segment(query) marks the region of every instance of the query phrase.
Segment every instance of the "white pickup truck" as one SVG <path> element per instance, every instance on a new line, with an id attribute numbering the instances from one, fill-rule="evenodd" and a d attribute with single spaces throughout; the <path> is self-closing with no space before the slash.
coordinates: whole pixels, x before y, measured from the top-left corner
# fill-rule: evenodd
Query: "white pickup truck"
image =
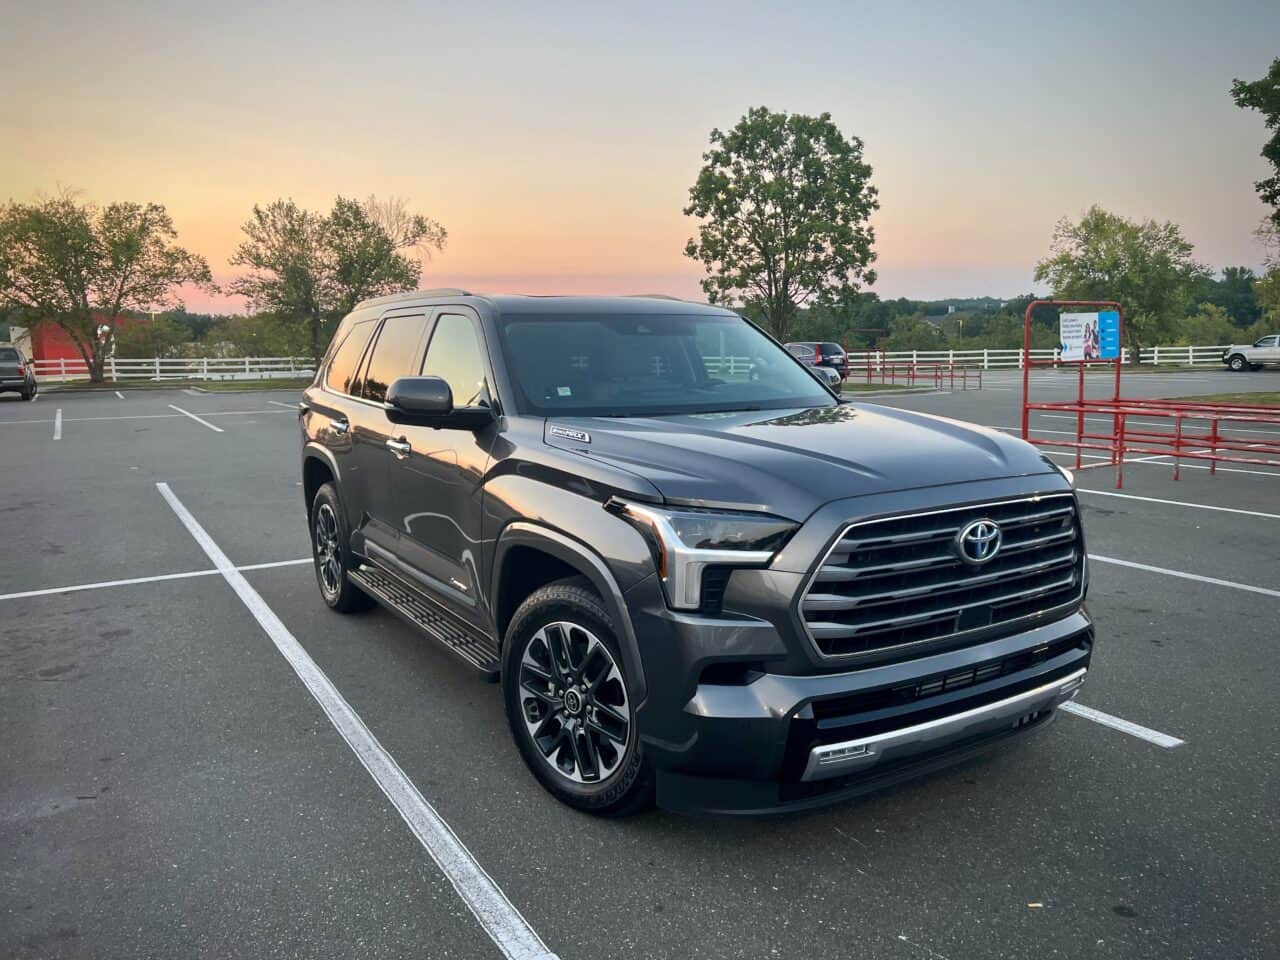
<path id="1" fill-rule="evenodd" d="M 1222 362 L 1233 371 L 1257 370 L 1268 364 L 1280 364 L 1280 334 L 1272 334 L 1261 338 L 1252 345 L 1230 345 L 1223 351 Z"/>

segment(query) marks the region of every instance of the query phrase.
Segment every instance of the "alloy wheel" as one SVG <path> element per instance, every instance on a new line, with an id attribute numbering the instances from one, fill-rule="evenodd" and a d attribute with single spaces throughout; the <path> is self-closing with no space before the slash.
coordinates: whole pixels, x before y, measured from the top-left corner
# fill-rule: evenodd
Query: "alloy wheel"
<path id="1" fill-rule="evenodd" d="M 542 626 L 527 642 L 520 661 L 519 690 L 521 714 L 531 740 L 544 761 L 561 776 L 577 784 L 596 784 L 608 779 L 621 765 L 630 740 L 632 726 L 625 682 L 609 648 L 593 632 L 573 622 L 559 621 Z"/>
<path id="2" fill-rule="evenodd" d="M 328 596 L 335 596 L 340 590 L 342 573 L 339 553 L 337 520 L 332 508 L 328 503 L 322 503 L 316 510 L 314 523 L 315 557 L 322 587 Z"/>

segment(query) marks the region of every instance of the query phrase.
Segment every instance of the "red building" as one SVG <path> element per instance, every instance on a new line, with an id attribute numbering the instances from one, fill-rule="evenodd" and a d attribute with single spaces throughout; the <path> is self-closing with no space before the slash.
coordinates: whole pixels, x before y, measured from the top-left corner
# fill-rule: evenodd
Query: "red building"
<path id="1" fill-rule="evenodd" d="M 68 333 L 61 327 L 51 321 L 43 321 L 35 324 L 30 332 L 32 359 L 37 360 L 69 360 L 83 361 L 81 353 Z M 116 322 L 117 331 L 135 323 L 144 323 L 149 322 L 147 318 L 136 319 L 128 317 L 119 317 Z M 105 322 L 105 316 L 95 314 L 95 319 L 99 325 Z"/>

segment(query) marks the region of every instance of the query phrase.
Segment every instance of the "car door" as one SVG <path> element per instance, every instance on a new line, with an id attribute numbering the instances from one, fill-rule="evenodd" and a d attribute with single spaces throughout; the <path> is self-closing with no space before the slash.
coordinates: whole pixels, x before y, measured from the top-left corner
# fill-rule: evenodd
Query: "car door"
<path id="1" fill-rule="evenodd" d="M 382 426 L 386 413 L 361 400 L 360 396 L 369 345 L 378 327 L 377 318 L 371 317 L 353 324 L 334 349 L 325 369 L 320 390 L 309 393 L 308 404 L 313 414 L 320 418 L 315 427 L 315 439 L 328 450 L 337 468 L 339 495 L 354 549 L 360 552 L 366 506 L 370 492 L 369 438 Z M 372 467 L 376 470 L 382 466 L 380 460 Z"/>
<path id="2" fill-rule="evenodd" d="M 1280 363 L 1280 336 L 1272 335 L 1259 340 L 1251 358 L 1252 362 L 1273 364 Z"/>
<path id="3" fill-rule="evenodd" d="M 478 430 L 442 428 L 402 424 L 394 426 L 392 439 L 397 445 L 384 488 L 398 527 L 400 560 L 457 613 L 478 626 L 485 625 L 477 603 L 483 589 L 480 574 L 482 482 L 497 435 L 497 425 L 492 423 Z M 459 307 L 436 308 L 421 375 L 442 377 L 452 390 L 454 406 L 492 406 L 491 376 L 479 317 L 470 309 Z"/>
<path id="4" fill-rule="evenodd" d="M 387 417 L 385 403 L 388 388 L 397 378 L 416 375 L 421 368 L 428 317 L 423 307 L 410 310 L 389 311 L 382 317 L 359 382 L 359 394 L 364 414 L 358 435 L 354 439 L 356 465 L 367 479 L 364 509 L 360 531 L 365 552 L 379 548 L 398 556 L 400 552 L 399 520 L 394 499 L 387 490 L 388 476 L 395 464 L 395 437 L 401 429 Z"/>

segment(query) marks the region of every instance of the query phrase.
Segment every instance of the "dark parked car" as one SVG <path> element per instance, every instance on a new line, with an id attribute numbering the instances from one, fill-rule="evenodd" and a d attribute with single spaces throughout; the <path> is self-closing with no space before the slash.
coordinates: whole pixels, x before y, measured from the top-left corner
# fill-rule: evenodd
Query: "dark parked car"
<path id="1" fill-rule="evenodd" d="M 38 392 L 38 386 L 35 376 L 34 367 L 17 347 L 8 345 L 0 345 L 0 392 L 18 392 L 24 400 L 33 400 Z"/>
<path id="2" fill-rule="evenodd" d="M 840 371 L 834 368 L 816 365 L 816 351 L 812 345 L 800 343 L 790 343 L 785 345 L 785 349 L 803 363 L 821 382 L 838 391 L 843 378 Z"/>
<path id="3" fill-rule="evenodd" d="M 1088 579 L 1082 530 L 1070 477 L 1027 444 L 997 431 L 918 413 L 838 400 L 784 349 L 728 309 L 660 299 L 476 296 L 460 291 L 435 291 L 368 300 L 343 320 L 300 407 L 302 473 L 319 589 L 326 605 L 346 613 L 378 601 L 489 677 L 500 680 L 511 732 L 530 771 L 554 796 L 579 809 L 618 816 L 656 801 L 667 808 L 742 814 L 813 807 L 911 777 L 1044 726 L 1080 686 L 1090 661 L 1094 632 L 1083 606 Z"/>
<path id="4" fill-rule="evenodd" d="M 794 347 L 803 347 L 813 352 L 813 361 L 815 365 L 839 370 L 843 376 L 846 360 L 845 352 L 839 343 L 831 342 L 793 342 L 785 345 L 789 350 Z"/>

